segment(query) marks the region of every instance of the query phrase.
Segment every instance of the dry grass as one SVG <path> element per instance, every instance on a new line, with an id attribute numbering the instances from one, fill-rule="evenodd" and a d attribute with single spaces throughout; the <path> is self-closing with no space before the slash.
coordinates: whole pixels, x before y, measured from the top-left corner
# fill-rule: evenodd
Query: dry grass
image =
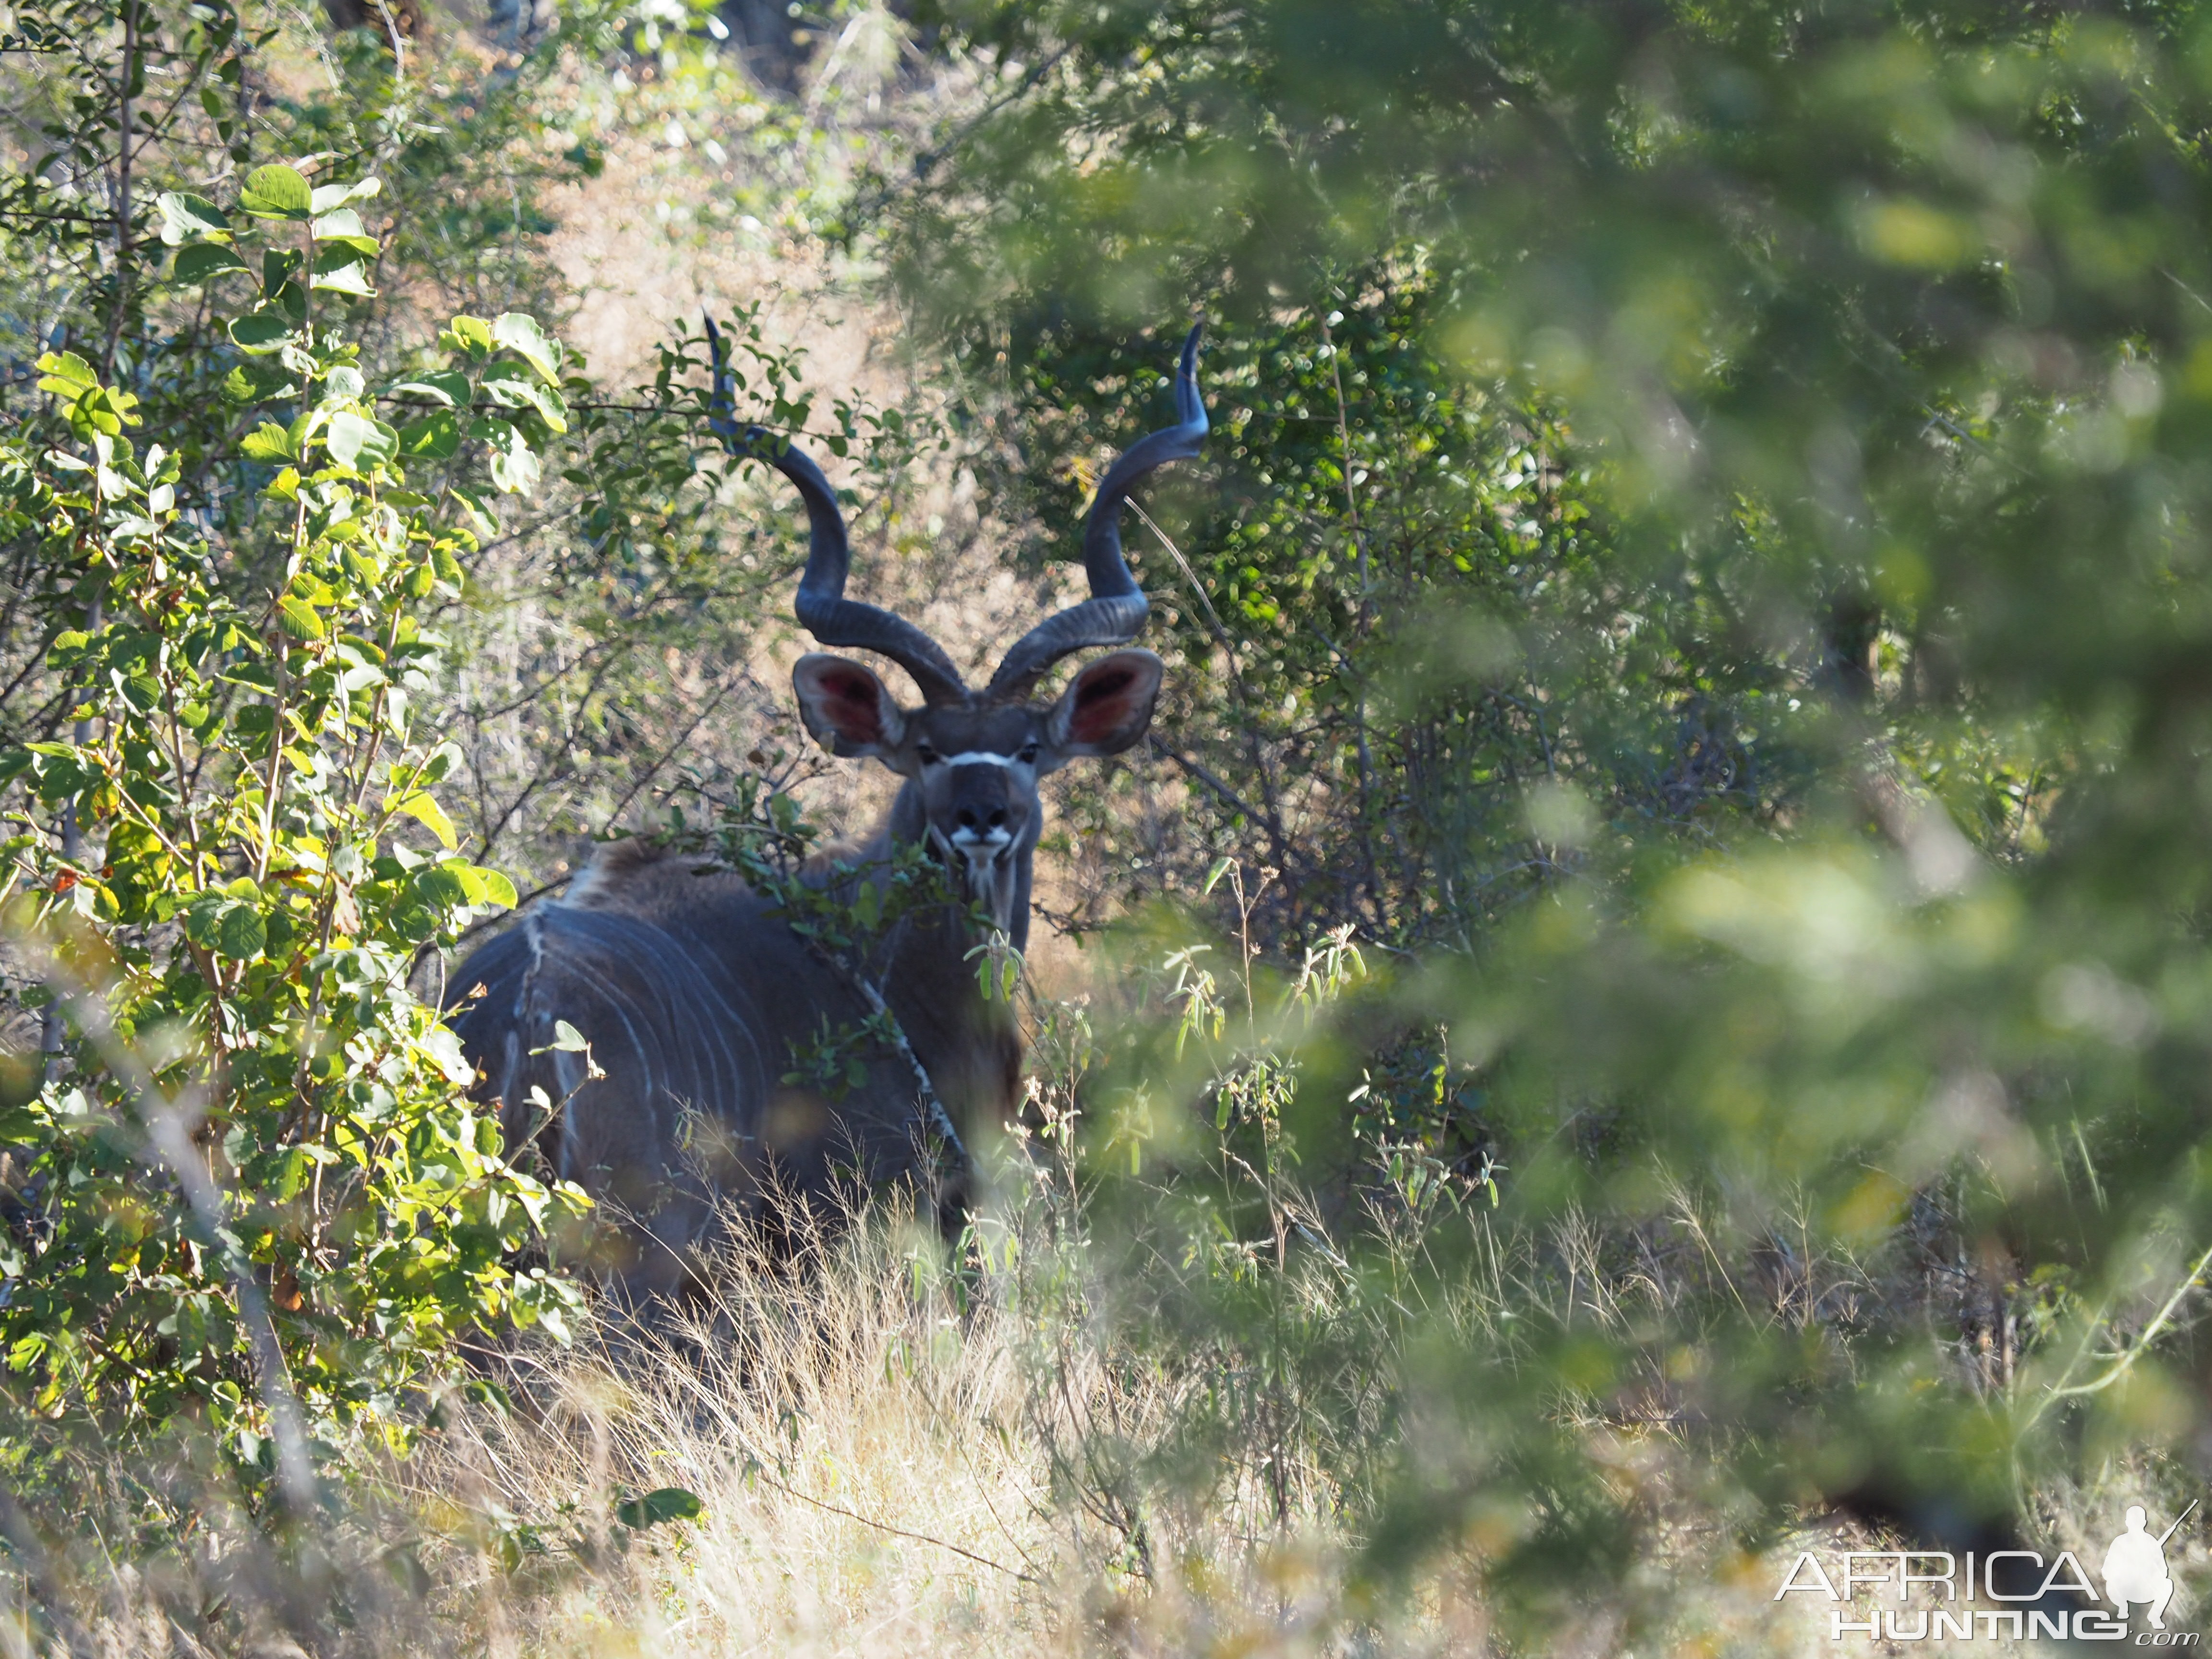
<path id="1" fill-rule="evenodd" d="M 988 1316 L 964 1325 L 937 1297 L 912 1295 L 898 1228 L 858 1232 L 800 1273 L 748 1264 L 722 1277 L 714 1297 L 672 1324 L 641 1325 L 614 1312 L 574 1351 L 519 1352 L 511 1358 L 518 1412 L 475 1414 L 422 1477 L 537 1529 L 547 1549 L 512 1574 L 479 1551 L 456 1591 L 455 1613 L 487 1629 L 528 1629 L 532 1650 L 594 1652 L 635 1644 L 661 1653 L 967 1651 L 987 1632 L 1033 1644 L 1050 1604 L 1030 1580 L 1054 1558 L 1042 1474 L 1018 1443 L 988 1430 L 1013 1412 L 1022 1383 L 1008 1346 L 992 1339 Z M 696 1492 L 706 1506 L 701 1521 L 627 1540 L 611 1512 L 616 1498 L 671 1486 Z"/>
<path id="2" fill-rule="evenodd" d="M 1458 1655 L 1498 1651 L 1477 1588 L 1477 1553 L 1446 1540 L 1411 1583 L 1382 1594 L 1357 1582 L 1350 1498 L 1304 1459 L 1284 1502 L 1255 1445 L 1227 1449 L 1196 1480 L 1155 1481 L 1133 1507 L 1116 1474 L 1189 1454 L 1176 1439 L 1205 1377 L 1108 1335 L 1067 1212 L 1045 1203 L 1001 1220 L 993 1265 L 951 1275 L 939 1241 L 894 1203 L 881 1202 L 856 1226 L 811 1239 L 797 1269 L 733 1247 L 710 1296 L 673 1321 L 640 1322 L 611 1308 L 575 1346 L 518 1348 L 498 1362 L 517 1408 L 471 1413 L 408 1472 L 420 1515 L 447 1538 L 428 1559 L 441 1585 L 425 1643 L 507 1655 L 705 1659 L 741 1655 Z M 1691 1524 L 1634 1576 L 1642 1590 L 1561 1623 L 1556 1652 L 1624 1652 L 1632 1603 L 1660 1608 L 1667 1650 L 1743 1655 L 1830 1650 L 1817 1610 L 1768 1600 L 1792 1551 L 1735 1557 Z M 613 1518 L 617 1504 L 674 1486 L 703 1500 L 701 1520 L 632 1532 Z M 1657 1437 L 1617 1452 L 1658 1488 L 1676 1479 L 1674 1449 Z"/>
<path id="3" fill-rule="evenodd" d="M 536 1340 L 484 1358 L 478 1373 L 507 1389 L 513 1407 L 453 1405 L 445 1431 L 396 1471 L 395 1502 L 332 1516 L 321 1585 L 288 1586 L 238 1523 L 210 1521 L 191 1564 L 100 1550 L 79 1561 L 82 1620 L 67 1644 L 79 1659 L 302 1659 L 307 1651 L 362 1659 L 463 1653 L 499 1659 L 729 1659 L 735 1656 L 1447 1655 L 1534 1651 L 1497 1636 L 1479 1586 L 1485 1544 L 1479 1504 L 1464 1537 L 1437 1536 L 1410 1582 L 1379 1590 L 1357 1576 L 1358 1502 L 1294 1446 L 1297 1475 L 1283 1488 L 1264 1478 L 1261 1437 L 1192 1459 L 1186 1430 L 1206 1370 L 1102 1311 L 1106 1291 L 1066 1203 L 1006 1182 L 987 1262 L 952 1273 L 942 1243 L 890 1198 L 848 1226 L 809 1237 L 795 1266 L 732 1245 L 708 1296 L 674 1318 L 636 1319 L 610 1307 L 568 1347 Z M 1819 1519 L 1759 1554 L 1730 1545 L 1686 1448 L 1668 1435 L 1589 1422 L 1584 1438 L 1652 1521 L 1614 1593 L 1564 1606 L 1548 1622 L 1545 1653 L 1832 1654 L 1825 1602 L 1772 1595 L 1796 1552 L 1896 1547 L 1856 1526 Z M 1515 1251 L 1492 1291 L 1534 1307 L 1540 1256 L 1580 1263 L 1580 1293 L 1601 1319 L 1616 1312 L 1620 1284 L 1595 1267 L 1585 1231 L 1565 1228 L 1545 1251 Z M 2056 1494 L 2055 1542 L 2080 1549 L 2108 1537 L 2115 1504 L 2139 1498 L 2148 1472 L 2116 1468 L 2100 1488 Z M 701 1499 L 699 1518 L 632 1529 L 617 1506 L 670 1486 Z M 0 1608 L 0 1659 L 31 1659 L 22 1626 Z M 1408 1428 L 1412 1453 L 1457 1461 L 1463 1451 Z M 425 1569 L 411 1594 L 389 1568 L 414 1552 Z M 2205 1570 L 2193 1546 L 2175 1561 L 2186 1581 Z M 1368 1361 L 1381 1377 L 1397 1358 L 1379 1347 Z M 355 1610 L 349 1626 L 329 1619 L 333 1599 Z"/>
<path id="4" fill-rule="evenodd" d="M 1282 1526 L 1261 1492 L 1232 1485 L 1217 1512 L 1149 1517 L 1149 1572 L 1135 1569 L 1139 1547 L 1080 1491 L 1083 1441 L 1107 1426 L 1122 1443 L 1157 1443 L 1168 1431 L 1176 1380 L 1113 1361 L 1081 1342 L 1080 1321 L 1022 1307 L 1021 1271 L 946 1278 L 940 1244 L 904 1215 L 881 1211 L 834 1239 L 817 1237 L 799 1269 L 732 1258 L 712 1297 L 675 1321 L 645 1324 L 613 1311 L 574 1349 L 529 1348 L 504 1358 L 519 1409 L 471 1413 L 410 1476 L 428 1514 L 447 1523 L 447 1598 L 438 1613 L 497 1653 L 1045 1655 L 1097 1650 L 1283 1652 L 1334 1648 L 1346 1629 L 1343 1542 L 1319 1503 Z M 702 1519 L 632 1534 L 611 1516 L 617 1501 L 672 1485 L 703 1499 Z M 1389 1650 L 1443 1651 L 1452 1620 L 1431 1607 L 1391 1631 Z M 1359 1620 L 1370 1643 L 1399 1621 Z M 484 1515 L 506 1517 L 504 1537 L 485 1532 Z"/>

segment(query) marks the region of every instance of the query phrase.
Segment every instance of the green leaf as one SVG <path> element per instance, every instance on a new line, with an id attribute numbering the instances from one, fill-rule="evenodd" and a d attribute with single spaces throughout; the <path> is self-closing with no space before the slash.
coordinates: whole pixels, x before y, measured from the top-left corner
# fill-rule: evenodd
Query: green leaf
<path id="1" fill-rule="evenodd" d="M 452 320 L 450 332 L 455 343 L 479 360 L 489 356 L 495 345 L 490 325 L 479 319 L 466 315 L 457 315 Z"/>
<path id="2" fill-rule="evenodd" d="M 339 465 L 366 471 L 388 462 L 398 450 L 399 434 L 392 428 L 352 410 L 342 410 L 331 418 L 325 433 L 325 442 L 331 459 Z"/>
<path id="3" fill-rule="evenodd" d="M 497 343 L 521 356 L 550 384 L 556 384 L 563 349 L 557 340 L 545 334 L 535 319 L 526 313 L 503 313 L 491 326 L 492 337 Z"/>
<path id="4" fill-rule="evenodd" d="M 442 809 L 429 793 L 418 791 L 387 803 L 387 808 L 414 818 L 431 831 L 443 847 L 450 850 L 456 846 L 456 835 L 453 825 Z"/>
<path id="5" fill-rule="evenodd" d="M 328 629 L 313 607 L 295 597 L 286 595 L 278 599 L 276 610 L 279 625 L 286 634 L 302 641 L 314 641 L 325 637 Z"/>
<path id="6" fill-rule="evenodd" d="M 422 787 L 434 784 L 445 776 L 463 757 L 459 744 L 448 738 L 429 751 L 414 774 L 415 782 Z"/>
<path id="7" fill-rule="evenodd" d="M 370 198 L 380 193 L 380 180 L 372 174 L 349 185 L 329 185 L 315 187 L 310 199 L 311 211 L 318 216 L 330 214 L 349 202 Z"/>
<path id="8" fill-rule="evenodd" d="M 310 280 L 313 289 L 343 293 L 362 297 L 374 297 L 376 291 L 369 283 L 366 266 L 360 255 L 349 247 L 340 244 L 319 252 Z"/>
<path id="9" fill-rule="evenodd" d="M 205 946 L 212 946 L 216 925 L 219 918 L 223 902 L 220 895 L 204 894 L 195 897 L 180 913 L 180 920 L 185 937 L 192 942 Z"/>
<path id="10" fill-rule="evenodd" d="M 383 395 L 419 400 L 428 400 L 448 408 L 467 404 L 471 397 L 467 376 L 455 372 L 434 372 L 406 376 L 386 386 Z"/>
<path id="11" fill-rule="evenodd" d="M 482 383 L 483 389 L 504 408 L 527 407 L 534 409 L 555 433 L 567 432 L 567 405 L 556 389 L 531 380 L 513 366 L 501 364 L 487 370 Z"/>
<path id="12" fill-rule="evenodd" d="M 471 866 L 471 873 L 479 878 L 483 890 L 482 901 L 511 909 L 519 903 L 519 895 L 511 879 L 496 871 L 483 866 Z"/>
<path id="13" fill-rule="evenodd" d="M 549 1048 L 565 1052 L 586 1052 L 589 1044 L 578 1029 L 566 1020 L 556 1019 L 556 1037 Z"/>
<path id="14" fill-rule="evenodd" d="M 200 283 L 216 275 L 230 271 L 246 271 L 250 269 L 228 246 L 214 243 L 198 243 L 181 248 L 173 263 L 173 280 L 180 283 Z"/>
<path id="15" fill-rule="evenodd" d="M 228 326 L 229 337 L 243 350 L 252 355 L 266 355 L 281 348 L 291 334 L 291 328 L 285 318 L 264 311 L 234 319 Z"/>
<path id="16" fill-rule="evenodd" d="M 373 450 L 365 446 L 364 455 L 378 466 L 386 465 L 396 457 L 398 448 L 398 434 L 396 428 L 380 420 L 372 420 L 375 438 Z"/>
<path id="17" fill-rule="evenodd" d="M 236 365 L 223 382 L 224 397 L 236 403 L 254 403 L 293 396 L 298 390 L 297 381 L 277 362 L 247 362 Z"/>
<path id="18" fill-rule="evenodd" d="M 222 911 L 214 931 L 214 947 L 224 956 L 239 960 L 249 960 L 260 955 L 266 947 L 267 938 L 264 922 L 257 910 L 245 903 L 235 903 Z"/>
<path id="19" fill-rule="evenodd" d="M 702 1500 L 690 1492 L 678 1487 L 663 1487 L 638 1498 L 617 1504 L 616 1516 L 623 1526 L 639 1531 L 670 1521 L 696 1521 L 706 1513 Z"/>
<path id="20" fill-rule="evenodd" d="M 38 386 L 40 389 L 71 400 L 97 386 L 97 378 L 88 363 L 73 351 L 60 354 L 46 353 L 40 357 L 36 365 L 43 373 Z"/>
<path id="21" fill-rule="evenodd" d="M 263 251 L 260 280 L 264 293 L 273 299 L 285 286 L 304 264 L 304 256 L 299 249 L 286 247 L 268 247 Z"/>
<path id="22" fill-rule="evenodd" d="M 435 907 L 453 907 L 471 902 L 471 896 L 467 884 L 451 865 L 442 862 L 424 866 L 416 872 L 412 884 L 424 903 Z"/>
<path id="23" fill-rule="evenodd" d="M 232 230 L 225 216 L 214 204 L 190 192 L 173 191 L 161 194 L 156 200 L 162 219 L 161 241 L 173 247 L 204 238 L 229 238 Z"/>
<path id="24" fill-rule="evenodd" d="M 450 495 L 468 512 L 476 527 L 487 533 L 497 529 L 498 520 L 489 501 L 472 490 L 457 485 L 450 488 Z"/>
<path id="25" fill-rule="evenodd" d="M 399 453 L 408 459 L 439 460 L 451 457 L 459 449 L 461 434 L 459 419 L 452 410 L 441 410 L 398 428 Z"/>
<path id="26" fill-rule="evenodd" d="M 256 431 L 245 436 L 240 442 L 241 451 L 251 459 L 266 462 L 275 462 L 295 459 L 296 453 L 286 428 L 264 422 Z"/>
<path id="27" fill-rule="evenodd" d="M 243 210 L 257 217 L 306 220 L 313 216 L 313 193 L 305 178 L 291 167 L 279 164 L 259 167 L 248 177 L 239 204 Z"/>
<path id="28" fill-rule="evenodd" d="M 349 209 L 343 209 L 313 220 L 310 231 L 317 242 L 329 247 L 347 249 L 364 258 L 374 258 L 380 250 L 380 242 L 368 234 L 358 214 Z"/>

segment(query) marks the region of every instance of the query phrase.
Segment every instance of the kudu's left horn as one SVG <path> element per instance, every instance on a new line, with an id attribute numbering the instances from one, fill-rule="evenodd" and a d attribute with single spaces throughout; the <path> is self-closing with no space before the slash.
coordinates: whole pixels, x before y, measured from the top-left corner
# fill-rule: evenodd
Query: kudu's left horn
<path id="1" fill-rule="evenodd" d="M 1092 597 L 1045 620 L 1011 647 L 993 677 L 987 695 L 1000 701 L 1025 698 L 1045 672 L 1068 653 L 1088 647 L 1125 644 L 1138 636 L 1146 619 L 1149 604 L 1123 558 L 1119 523 L 1121 508 L 1134 485 L 1163 464 L 1196 457 L 1210 426 L 1194 374 L 1201 327 L 1194 325 L 1183 344 L 1174 386 L 1178 422 L 1147 435 L 1122 453 L 1102 479 L 1086 519 L 1083 554 Z"/>
<path id="2" fill-rule="evenodd" d="M 834 492 L 817 465 L 780 435 L 757 426 L 740 428 L 734 419 L 733 388 L 718 329 L 709 316 L 705 325 L 713 359 L 714 383 L 709 426 L 732 454 L 761 459 L 777 469 L 799 489 L 810 520 L 810 552 L 793 606 L 798 619 L 822 645 L 872 649 L 897 662 L 911 676 L 928 705 L 962 702 L 969 694 L 945 649 L 917 627 L 891 612 L 842 597 L 850 562 L 848 532 Z"/>

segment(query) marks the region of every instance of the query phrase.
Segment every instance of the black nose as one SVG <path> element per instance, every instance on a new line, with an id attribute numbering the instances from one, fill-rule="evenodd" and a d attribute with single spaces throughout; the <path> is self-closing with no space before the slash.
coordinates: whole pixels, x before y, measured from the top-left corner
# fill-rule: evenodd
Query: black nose
<path id="1" fill-rule="evenodd" d="M 963 806 L 958 811 L 957 817 L 960 828 L 972 831 L 980 829 L 997 830 L 1004 827 L 1008 814 L 1004 807 L 994 807 L 984 812 L 970 806 Z"/>

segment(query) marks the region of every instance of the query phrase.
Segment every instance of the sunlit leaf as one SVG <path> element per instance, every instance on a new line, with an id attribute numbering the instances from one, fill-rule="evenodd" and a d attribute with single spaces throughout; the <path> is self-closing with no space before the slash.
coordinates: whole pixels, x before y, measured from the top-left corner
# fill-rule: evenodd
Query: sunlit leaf
<path id="1" fill-rule="evenodd" d="M 289 320 L 276 313 L 264 311 L 234 319 L 228 325 L 229 337 L 242 350 L 257 355 L 276 351 L 289 338 L 292 331 Z"/>
<path id="2" fill-rule="evenodd" d="M 559 342 L 545 333 L 534 318 L 523 313 L 503 313 L 492 325 L 492 336 L 497 343 L 521 357 L 550 384 L 557 384 L 562 352 Z"/>
<path id="3" fill-rule="evenodd" d="M 316 216 L 331 214 L 349 202 L 369 199 L 380 192 L 380 180 L 372 174 L 351 184 L 319 185 L 313 190 L 309 209 Z"/>
<path id="4" fill-rule="evenodd" d="M 203 238 L 229 238 L 231 228 L 226 216 L 212 203 L 190 192 L 168 191 L 156 198 L 162 221 L 161 240 L 172 247 Z"/>
<path id="5" fill-rule="evenodd" d="M 289 434 L 285 428 L 266 422 L 240 441 L 240 449 L 249 459 L 266 462 L 276 462 L 294 459 L 295 454 Z"/>
<path id="6" fill-rule="evenodd" d="M 389 809 L 412 817 L 429 830 L 443 847 L 451 849 L 456 845 L 456 835 L 451 822 L 434 798 L 426 792 L 415 791 L 389 803 Z"/>
<path id="7" fill-rule="evenodd" d="M 312 192 L 307 180 L 293 168 L 280 164 L 261 167 L 250 174 L 241 192 L 240 204 L 243 210 L 256 216 L 301 220 L 312 216 Z"/>
<path id="8" fill-rule="evenodd" d="M 289 594 L 278 599 L 276 608 L 277 619 L 283 631 L 295 639 L 305 641 L 317 641 L 327 636 L 327 627 L 315 610 L 305 602 Z"/>

